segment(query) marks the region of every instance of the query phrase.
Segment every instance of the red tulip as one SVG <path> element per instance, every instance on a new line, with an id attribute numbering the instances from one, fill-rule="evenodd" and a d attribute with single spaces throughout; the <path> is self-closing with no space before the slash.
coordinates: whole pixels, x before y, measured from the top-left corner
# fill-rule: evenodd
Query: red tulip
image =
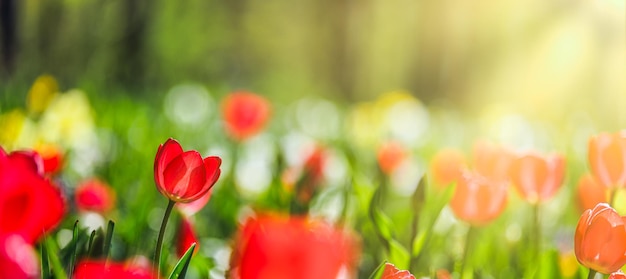
<path id="1" fill-rule="evenodd" d="M 73 276 L 74 279 L 106 279 L 110 278 L 123 279 L 149 279 L 158 278 L 154 270 L 150 266 L 137 265 L 119 262 L 114 262 L 103 260 L 83 260 L 77 264 Z"/>
<path id="2" fill-rule="evenodd" d="M 196 246 L 194 249 L 194 255 L 199 249 L 199 241 L 198 241 L 194 231 L 193 226 L 189 219 L 182 217 L 180 225 L 178 232 L 177 241 L 177 254 L 179 258 L 182 257 L 192 244 L 196 242 Z"/>
<path id="3" fill-rule="evenodd" d="M 612 208 L 608 204 L 600 203 L 593 208 L 585 211 L 580 218 L 575 233 L 575 253 L 578 260 L 583 266 L 605 274 L 609 274 L 616 271 L 626 264 L 626 219 L 622 217 Z"/>
<path id="4" fill-rule="evenodd" d="M 30 150 L 22 150 L 11 152 L 10 154 L 6 154 L 3 149 L 0 157 L 4 158 L 1 160 L 8 160 L 11 164 L 15 166 L 19 166 L 20 168 L 27 169 L 43 177 L 45 171 L 44 168 L 44 163 L 42 158 L 37 152 Z"/>
<path id="5" fill-rule="evenodd" d="M 455 149 L 444 149 L 437 152 L 432 159 L 430 165 L 432 177 L 436 185 L 441 186 L 447 186 L 461 178 L 463 170 L 467 168 L 464 155 L 459 151 Z"/>
<path id="6" fill-rule="evenodd" d="M 589 209 L 593 209 L 597 204 L 602 203 L 608 203 L 607 194 L 607 190 L 604 186 L 599 184 L 595 178 L 590 174 L 585 174 L 579 179 L 577 193 L 579 206 L 583 211 Z"/>
<path id="7" fill-rule="evenodd" d="M 181 213 L 187 217 L 190 217 L 194 215 L 198 212 L 207 204 L 210 199 L 211 195 L 211 191 L 210 190 L 207 194 L 196 200 L 188 203 L 177 203 L 176 206 Z"/>
<path id="8" fill-rule="evenodd" d="M 553 197 L 561 186 L 564 178 L 565 162 L 564 158 L 559 155 L 543 156 L 536 154 L 528 154 L 518 157 L 513 160 L 509 168 L 509 173 L 511 181 L 523 198 L 529 202 L 534 204 L 540 202 L 547 201 Z"/>
<path id="9" fill-rule="evenodd" d="M 626 130 L 625 132 L 610 134 L 604 133 L 591 137 L 589 141 L 589 148 L 588 153 L 590 166 L 593 174 L 601 184 L 609 188 L 626 187 Z"/>
<path id="10" fill-rule="evenodd" d="M 620 270 L 618 270 L 618 271 L 611 273 L 608 279 L 626 279 L 626 274 L 625 274 Z"/>
<path id="11" fill-rule="evenodd" d="M 210 156 L 203 159 L 199 153 L 194 150 L 183 152 L 181 145 L 175 140 L 170 138 L 163 144 L 159 146 L 154 165 L 154 174 L 157 188 L 164 196 L 173 201 L 187 203 L 199 199 L 207 193 L 217 181 L 220 175 L 220 171 L 221 159 L 216 156 Z"/>
<path id="12" fill-rule="evenodd" d="M 308 279 L 334 279 L 342 272 L 353 273 L 356 263 L 357 245 L 351 234 L 343 230 L 332 226 L 324 222 L 309 219 L 305 217 L 265 215 L 247 220 L 240 231 L 233 254 L 230 274 L 232 278 L 251 279 L 287 279 L 291 278 Z"/>
<path id="13" fill-rule="evenodd" d="M 97 179 L 91 179 L 81 183 L 77 188 L 75 193 L 75 197 L 77 208 L 82 211 L 93 211 L 101 213 L 105 213 L 114 208 L 116 196 L 114 190 L 107 184 Z"/>
<path id="14" fill-rule="evenodd" d="M 270 112 L 270 104 L 266 99 L 258 95 L 244 91 L 239 91 L 230 94 L 223 99 L 222 104 L 222 115 L 226 126 L 226 130 L 231 137 L 239 141 L 247 139 L 259 133 L 264 127 L 269 118 Z"/>
<path id="15" fill-rule="evenodd" d="M 460 219 L 469 223 L 475 226 L 479 226 L 487 224 L 499 216 L 504 210 L 507 198 L 507 188 L 505 183 L 501 181 L 493 180 L 484 177 L 476 173 L 466 172 L 458 182 L 453 195 L 450 201 L 450 206 L 455 215 Z"/>
<path id="16" fill-rule="evenodd" d="M 27 243 L 18 235 L 5 235 L 0 237 L 0 278 L 23 279 L 39 278 L 39 267 L 38 258 L 32 246 Z"/>
<path id="17" fill-rule="evenodd" d="M 381 146 L 378 150 L 377 158 L 379 166 L 383 173 L 389 175 L 393 173 L 402 163 L 407 157 L 408 153 L 406 149 L 400 144 L 396 142 L 387 142 Z"/>
<path id="18" fill-rule="evenodd" d="M 405 270 L 400 270 L 390 263 L 386 263 L 385 266 L 383 273 L 380 279 L 415 279 L 414 275 L 412 275 L 409 271 Z"/>
<path id="19" fill-rule="evenodd" d="M 43 177 L 39 171 L 38 164 L 35 156 L 31 157 L 31 161 L 18 153 L 6 154 L 0 147 L 0 234 L 16 234 L 20 236 L 28 243 L 34 243 L 46 232 L 54 228 L 61 220 L 65 212 L 65 202 L 59 189 L 53 185 L 49 180 Z M 15 156 L 20 157 L 18 161 Z"/>

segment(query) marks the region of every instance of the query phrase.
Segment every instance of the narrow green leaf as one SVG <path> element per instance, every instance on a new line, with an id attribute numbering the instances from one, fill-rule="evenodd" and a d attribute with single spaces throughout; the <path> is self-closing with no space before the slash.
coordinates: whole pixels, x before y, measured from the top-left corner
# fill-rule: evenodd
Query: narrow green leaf
<path id="1" fill-rule="evenodd" d="M 368 279 L 372 279 L 379 278 L 380 276 L 380 274 L 379 274 L 383 267 L 388 261 L 384 260 L 386 261 L 382 261 L 373 271 L 368 278 Z"/>
<path id="2" fill-rule="evenodd" d="M 391 232 L 387 223 L 388 219 L 383 213 L 378 210 L 377 205 L 379 202 L 382 189 L 380 185 L 375 191 L 370 199 L 368 211 L 371 222 L 372 221 L 374 229 L 379 239 L 382 243 L 387 251 L 388 253 L 390 249 L 389 239 L 391 238 Z"/>
<path id="3" fill-rule="evenodd" d="M 74 268 L 76 261 L 78 249 L 77 250 L 78 242 L 78 225 L 79 221 L 77 220 L 76 220 L 74 225 L 72 242 L 70 243 L 72 251 L 71 250 L 71 255 L 69 265 L 69 277 L 72 277 Z"/>
<path id="4" fill-rule="evenodd" d="M 92 230 L 92 231 L 89 238 L 88 242 L 87 251 L 87 255 L 91 255 L 95 237 L 96 235 L 96 230 Z"/>
<path id="5" fill-rule="evenodd" d="M 46 237 L 44 241 L 44 246 L 45 244 L 47 251 L 48 249 L 48 254 L 52 269 L 53 277 L 57 279 L 67 279 L 67 276 L 60 261 L 58 257 L 59 253 L 58 249 L 52 238 Z"/>
<path id="6" fill-rule="evenodd" d="M 111 220 L 109 220 L 107 227 L 106 237 L 103 246 L 104 257 L 108 257 L 111 248 L 111 244 L 114 228 L 115 223 Z"/>
<path id="7" fill-rule="evenodd" d="M 390 246 L 389 257 L 389 261 L 393 264 L 400 269 L 409 269 L 408 264 L 410 259 L 410 255 L 408 251 L 402 244 L 392 238 L 389 242 Z"/>
<path id="8" fill-rule="evenodd" d="M 194 251 L 197 243 L 193 243 L 181 258 L 175 266 L 168 278 L 171 279 L 184 279 L 186 275 L 186 273 Z"/>
<path id="9" fill-rule="evenodd" d="M 42 271 L 41 273 L 42 279 L 47 279 L 51 278 L 47 249 L 44 241 L 41 245 L 41 265 Z"/>

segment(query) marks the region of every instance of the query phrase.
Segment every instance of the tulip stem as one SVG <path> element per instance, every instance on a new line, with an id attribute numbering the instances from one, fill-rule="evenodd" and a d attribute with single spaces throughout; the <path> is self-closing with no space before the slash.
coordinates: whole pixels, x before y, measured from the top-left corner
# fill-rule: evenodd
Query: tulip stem
<path id="1" fill-rule="evenodd" d="M 593 279 L 595 276 L 597 272 L 598 271 L 592 270 L 594 269 L 589 269 L 589 273 L 587 279 Z"/>
<path id="2" fill-rule="evenodd" d="M 473 240 L 475 232 L 475 228 L 471 225 L 468 230 L 466 235 L 466 239 L 464 245 L 463 257 L 462 260 L 460 272 L 460 279 L 463 279 L 466 273 L 467 261 L 468 263 L 469 257 L 469 251 L 471 246 L 470 246 Z"/>
<path id="3" fill-rule="evenodd" d="M 533 207 L 533 226 L 534 231 L 533 235 L 534 239 L 534 244 L 533 259 L 536 264 L 536 273 L 538 274 L 540 269 L 541 261 L 541 233 L 540 210 L 540 204 L 536 203 Z"/>
<path id="4" fill-rule="evenodd" d="M 169 200 L 162 222 L 160 229 L 156 247 L 155 254 L 155 262 L 157 266 L 157 278 L 160 278 L 161 252 L 163 239 L 164 236 L 167 223 L 172 210 L 175 203 L 175 201 Z"/>

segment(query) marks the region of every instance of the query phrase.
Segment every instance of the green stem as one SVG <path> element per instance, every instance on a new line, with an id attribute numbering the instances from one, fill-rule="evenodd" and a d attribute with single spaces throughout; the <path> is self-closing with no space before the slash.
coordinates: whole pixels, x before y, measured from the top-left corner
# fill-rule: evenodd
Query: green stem
<path id="1" fill-rule="evenodd" d="M 594 269 L 589 269 L 589 273 L 587 279 L 593 279 L 595 276 L 597 272 L 598 271 L 592 270 Z"/>
<path id="2" fill-rule="evenodd" d="M 163 238 L 164 236 L 167 223 L 172 210 L 175 203 L 175 201 L 169 200 L 161 225 L 157 242 L 155 253 L 155 262 L 157 265 L 157 278 L 160 278 L 161 254 Z"/>
<path id="3" fill-rule="evenodd" d="M 536 203 L 533 207 L 533 238 L 534 244 L 533 259 L 531 260 L 535 261 L 536 267 L 536 273 L 534 274 L 539 274 L 540 265 L 541 261 L 540 259 L 541 251 L 541 234 L 540 211 L 540 204 Z"/>
<path id="4" fill-rule="evenodd" d="M 463 255 L 460 272 L 460 279 L 464 278 L 466 272 L 465 272 L 469 258 L 469 251 L 471 247 L 472 246 L 470 246 L 473 240 L 475 232 L 475 228 L 472 226 L 470 226 L 467 232 L 466 236 L 466 240 L 464 244 L 464 250 Z"/>

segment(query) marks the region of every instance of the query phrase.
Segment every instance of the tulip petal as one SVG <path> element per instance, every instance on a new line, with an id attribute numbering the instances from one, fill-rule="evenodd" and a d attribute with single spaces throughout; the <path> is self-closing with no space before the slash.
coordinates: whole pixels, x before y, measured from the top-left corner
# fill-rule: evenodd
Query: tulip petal
<path id="1" fill-rule="evenodd" d="M 156 156 L 155 161 L 154 168 L 155 180 L 158 185 L 163 185 L 164 181 L 163 174 L 168 164 L 175 158 L 183 153 L 183 150 L 180 144 L 175 139 L 169 138 L 165 143 L 159 146 Z"/>

